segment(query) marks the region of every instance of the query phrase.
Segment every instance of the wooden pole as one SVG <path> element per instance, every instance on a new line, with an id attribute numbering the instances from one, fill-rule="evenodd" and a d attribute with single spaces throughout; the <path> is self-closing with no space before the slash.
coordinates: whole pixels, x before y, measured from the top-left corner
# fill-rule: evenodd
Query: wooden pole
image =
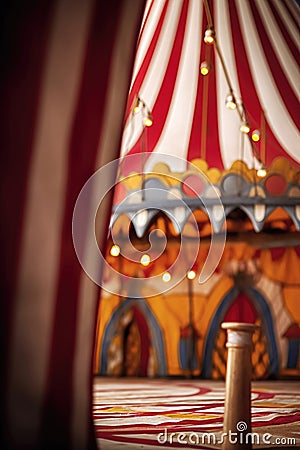
<path id="1" fill-rule="evenodd" d="M 252 336 L 257 326 L 252 324 L 244 323 L 222 323 L 221 327 L 227 330 L 227 341 L 226 345 L 228 352 L 226 378 L 226 391 L 224 411 L 224 427 L 223 425 L 224 438 L 222 446 L 222 450 L 248 450 L 252 449 L 251 429 L 251 381 L 252 371 L 251 364 L 252 342 Z"/>
<path id="2" fill-rule="evenodd" d="M 194 328 L 193 323 L 194 319 L 193 306 L 193 289 L 192 280 L 191 280 L 187 278 L 188 283 L 188 287 L 189 309 L 189 321 L 188 328 L 189 332 L 188 341 L 188 362 L 189 374 L 189 378 L 192 378 L 193 372 L 193 365 L 194 347 L 195 343 L 194 342 Z"/>

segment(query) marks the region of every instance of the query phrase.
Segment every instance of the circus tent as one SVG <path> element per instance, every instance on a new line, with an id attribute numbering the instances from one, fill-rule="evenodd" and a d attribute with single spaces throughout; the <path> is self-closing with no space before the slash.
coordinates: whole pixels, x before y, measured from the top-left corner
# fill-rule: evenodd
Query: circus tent
<path id="1" fill-rule="evenodd" d="M 262 332 L 254 337 L 256 351 L 253 355 L 256 378 L 274 376 L 294 376 L 299 374 L 299 210 L 299 154 L 295 143 L 297 69 L 299 10 L 293 0 L 226 2 L 117 0 L 104 1 L 86 0 L 14 0 L 1 3 L 0 27 L 1 69 L 1 234 L 1 410 L 0 447 L 4 449 L 96 449 L 92 405 L 93 371 L 102 374 L 177 375 L 223 377 L 226 355 L 223 348 L 224 336 L 218 334 L 220 320 L 229 319 L 260 323 Z M 99 309 L 99 289 L 81 267 L 74 249 L 71 226 L 76 199 L 85 183 L 100 167 L 119 157 L 121 146 L 124 158 L 116 187 L 112 229 L 121 239 L 128 224 L 138 261 L 117 257 L 108 252 L 107 260 L 114 269 L 122 269 L 114 278 L 106 273 Z M 225 224 L 229 231 L 224 252 L 212 276 L 203 284 L 186 276 L 170 291 L 170 280 L 181 266 L 198 276 L 210 247 L 209 239 L 214 235 L 222 238 Z M 153 269 L 157 270 L 157 285 L 177 253 L 179 237 L 189 237 L 186 256 L 200 239 L 201 247 L 191 268 L 189 261 L 178 265 L 164 277 L 165 292 L 156 296 Z M 172 244 L 160 256 L 142 266 L 139 258 L 149 251 L 148 237 L 151 231 L 160 246 L 163 231 Z M 99 247 L 103 252 L 112 239 L 107 234 L 113 190 L 101 212 L 97 236 Z M 165 198 L 152 197 L 152 219 L 143 213 L 134 219 L 146 192 L 146 188 L 163 190 Z M 244 139 L 230 121 L 243 122 L 245 118 L 260 135 L 260 142 Z M 202 38 L 207 26 L 214 32 L 228 73 L 224 84 L 224 68 L 215 46 L 204 46 Z M 237 105 L 236 111 L 221 110 L 228 94 L 234 94 Z M 208 77 L 200 77 L 198 70 L 204 60 L 212 67 Z M 90 204 L 88 200 L 82 219 L 82 236 L 86 237 L 86 217 Z M 139 292 L 133 289 L 132 280 L 140 277 L 143 283 Z M 93 356 L 98 308 L 99 313 L 97 345 L 94 362 Z M 150 111 L 154 128 L 144 127 L 144 120 Z M 188 80 L 183 68 L 195 56 Z M 189 22 L 198 14 L 194 40 Z M 195 216 L 182 214 L 181 206 L 188 206 Z M 259 178 L 256 170 L 267 170 L 266 176 Z M 109 172 L 109 180 L 115 184 L 115 172 Z M 95 267 L 100 277 L 102 266 L 96 262 Z M 221 29 L 228 26 L 231 33 L 221 34 Z M 244 52 L 248 67 L 241 66 Z M 202 5 L 210 8 L 212 21 Z M 234 136 L 237 147 L 227 143 Z M 217 196 L 207 194 L 209 185 Z M 90 258 L 88 243 L 82 242 Z M 132 72 L 136 49 L 137 55 L 135 68 Z M 203 209 L 201 199 L 206 201 L 207 209 Z M 157 214 L 159 205 L 165 209 Z"/>
<path id="2" fill-rule="evenodd" d="M 107 253 L 107 261 L 112 269 L 107 270 L 100 307 L 95 368 L 96 373 L 120 375 L 199 375 L 210 378 L 224 378 L 226 354 L 224 347 L 225 337 L 219 329 L 222 320 L 236 320 L 260 324 L 262 332 L 256 334 L 256 348 L 253 355 L 255 378 L 299 373 L 299 334 L 300 313 L 297 301 L 300 291 L 298 276 L 300 266 L 299 249 L 300 210 L 299 170 L 300 166 L 299 129 L 299 7 L 292 1 L 183 1 L 148 1 L 140 32 L 125 118 L 118 181 L 111 224 L 112 228 L 111 244 L 120 249 L 122 254 Z M 223 237 L 227 232 L 227 241 L 215 263 L 214 272 L 199 284 L 198 278 L 205 270 L 210 253 L 218 253 L 211 240 L 214 235 Z M 167 236 L 165 251 L 161 252 L 160 231 Z M 136 247 L 131 247 L 125 238 L 129 234 Z M 149 247 L 149 233 L 155 238 Z M 193 253 L 202 238 L 201 246 Z"/>

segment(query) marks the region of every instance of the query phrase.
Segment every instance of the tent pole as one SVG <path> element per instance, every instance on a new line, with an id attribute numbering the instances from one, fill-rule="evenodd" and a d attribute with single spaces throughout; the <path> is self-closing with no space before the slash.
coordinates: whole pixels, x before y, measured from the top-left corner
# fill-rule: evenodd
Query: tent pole
<path id="1" fill-rule="evenodd" d="M 226 379 L 226 391 L 224 411 L 223 441 L 222 450 L 248 450 L 252 449 L 251 419 L 251 371 L 252 335 L 257 327 L 256 325 L 245 323 L 222 323 L 221 327 L 227 330 L 227 341 L 226 346 L 228 349 L 228 353 Z"/>

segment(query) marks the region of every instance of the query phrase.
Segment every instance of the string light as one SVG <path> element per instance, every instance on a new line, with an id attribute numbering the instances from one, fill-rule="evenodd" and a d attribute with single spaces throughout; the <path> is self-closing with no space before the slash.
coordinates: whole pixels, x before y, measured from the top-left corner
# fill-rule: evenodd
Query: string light
<path id="1" fill-rule="evenodd" d="M 147 111 L 147 115 L 144 117 L 143 122 L 146 127 L 151 127 L 153 123 L 152 115 L 151 115 L 150 111 Z"/>
<path id="2" fill-rule="evenodd" d="M 190 281 L 191 280 L 195 279 L 196 275 L 196 272 L 193 270 L 191 270 L 187 272 L 187 277 Z"/>
<path id="3" fill-rule="evenodd" d="M 222 52 L 219 46 L 214 27 L 213 19 L 209 4 L 209 0 L 203 0 L 206 15 L 208 26 L 205 32 L 204 39 L 205 44 L 215 44 L 213 46 L 220 61 L 224 74 L 229 91 L 229 93 L 225 100 L 225 104 L 227 108 L 232 110 L 236 110 L 239 116 L 242 123 L 240 128 L 242 132 L 248 135 L 248 136 L 253 154 L 253 157 L 256 149 L 253 143 L 249 134 L 250 130 L 249 123 L 244 123 L 247 119 L 246 110 L 241 99 L 239 99 L 239 103 L 237 105 L 236 99 L 233 93 L 233 86 L 225 62 Z"/>
<path id="4" fill-rule="evenodd" d="M 230 93 L 230 94 L 227 95 L 226 99 L 225 104 L 227 108 L 232 110 L 236 109 L 236 101 L 234 95 Z"/>
<path id="5" fill-rule="evenodd" d="M 110 255 L 115 257 L 119 256 L 120 252 L 120 247 L 118 245 L 114 244 L 114 246 L 113 244 L 110 250 Z"/>
<path id="6" fill-rule="evenodd" d="M 252 139 L 254 142 L 258 142 L 260 139 L 260 131 L 257 129 L 255 129 L 252 133 Z"/>
<path id="7" fill-rule="evenodd" d="M 169 272 L 165 272 L 162 276 L 162 280 L 165 282 L 169 282 L 170 281 L 172 277 L 170 273 Z"/>
<path id="8" fill-rule="evenodd" d="M 210 65 L 205 61 L 204 60 L 201 64 L 200 68 L 201 74 L 205 76 L 206 75 L 210 72 Z"/>
<path id="9" fill-rule="evenodd" d="M 250 131 L 250 126 L 248 122 L 249 121 L 243 121 L 240 127 L 240 131 L 245 134 L 248 134 Z"/>
<path id="10" fill-rule="evenodd" d="M 148 127 L 152 126 L 153 122 L 153 119 L 150 111 L 148 107 L 144 101 L 138 96 L 136 96 L 132 111 L 133 114 L 137 114 L 139 111 L 143 110 L 144 115 L 143 120 L 143 122 L 144 126 Z"/>
<path id="11" fill-rule="evenodd" d="M 257 170 L 257 175 L 259 178 L 263 178 L 267 175 L 267 171 L 265 167 L 261 167 L 261 168 Z"/>
<path id="12" fill-rule="evenodd" d="M 150 264 L 151 260 L 150 256 L 147 254 L 145 254 L 141 256 L 140 261 L 141 264 L 146 267 Z"/>
<path id="13" fill-rule="evenodd" d="M 208 28 L 205 32 L 204 38 L 204 42 L 209 45 L 213 44 L 214 42 L 215 36 L 215 32 L 212 28 Z"/>
<path id="14" fill-rule="evenodd" d="M 133 108 L 133 113 L 136 114 L 140 111 L 143 106 L 143 103 L 139 97 L 137 95 Z"/>

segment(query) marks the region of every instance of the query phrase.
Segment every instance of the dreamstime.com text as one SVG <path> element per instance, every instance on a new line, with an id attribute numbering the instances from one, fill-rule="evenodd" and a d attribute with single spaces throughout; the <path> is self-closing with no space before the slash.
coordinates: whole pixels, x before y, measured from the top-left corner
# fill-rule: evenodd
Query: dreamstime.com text
<path id="1" fill-rule="evenodd" d="M 250 444 L 253 445 L 269 445 L 287 446 L 291 446 L 296 445 L 296 438 L 286 437 L 280 436 L 282 437 L 274 436 L 269 433 L 260 434 L 255 432 L 246 432 L 247 424 L 241 421 L 237 423 L 237 431 L 233 432 L 230 429 L 228 433 L 223 432 L 217 433 L 208 432 L 200 433 L 191 431 L 189 432 L 168 432 L 167 428 L 161 433 L 157 434 L 157 440 L 160 445 L 176 443 L 182 445 L 204 445 L 208 444 L 217 445 L 215 444 L 221 445 L 225 440 L 232 445 Z"/>

